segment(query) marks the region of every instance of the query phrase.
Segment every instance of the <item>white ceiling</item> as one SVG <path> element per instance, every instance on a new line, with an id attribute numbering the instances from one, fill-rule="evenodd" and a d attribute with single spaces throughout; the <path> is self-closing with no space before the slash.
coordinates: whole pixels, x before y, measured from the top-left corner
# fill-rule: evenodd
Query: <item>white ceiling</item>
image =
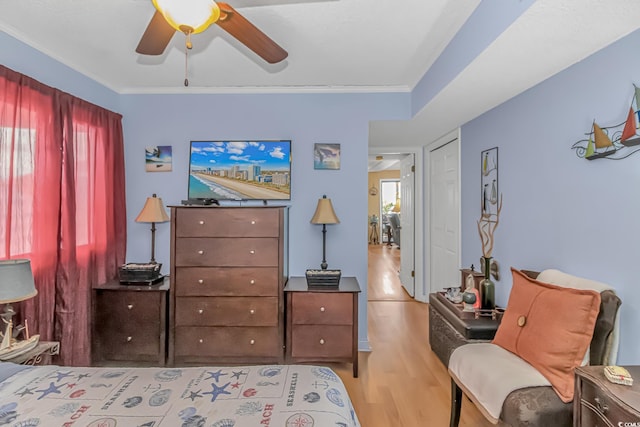
<path id="1" fill-rule="evenodd" d="M 137 44 L 155 10 L 150 0 L 0 0 L 0 29 L 20 40 L 120 93 L 154 93 L 411 91 L 478 5 L 480 0 L 272 0 L 227 0 L 234 8 L 289 52 L 288 58 L 280 64 L 268 64 L 215 25 L 194 37 L 188 64 L 189 88 L 183 86 L 185 67 L 184 35 L 176 33 L 164 54 L 155 58 L 134 53 Z M 597 51 L 640 27 L 640 0 L 538 0 L 456 75 L 452 75 L 411 121 L 373 121 L 370 127 L 370 147 L 424 145 Z M 523 1 L 519 0 L 484 0 L 489 1 Z"/>

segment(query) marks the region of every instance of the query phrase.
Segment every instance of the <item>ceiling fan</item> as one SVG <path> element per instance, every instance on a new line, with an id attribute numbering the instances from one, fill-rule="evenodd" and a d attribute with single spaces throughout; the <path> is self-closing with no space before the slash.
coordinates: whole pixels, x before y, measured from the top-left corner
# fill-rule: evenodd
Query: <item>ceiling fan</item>
<path id="1" fill-rule="evenodd" d="M 211 24 L 215 23 L 266 61 L 273 64 L 283 60 L 289 55 L 286 51 L 228 4 L 211 0 L 151 0 L 156 10 L 136 49 L 137 53 L 148 55 L 161 55 L 169 43 L 175 31 L 181 31 L 187 36 L 186 43 L 187 48 L 191 49 L 190 35 L 204 31 Z"/>

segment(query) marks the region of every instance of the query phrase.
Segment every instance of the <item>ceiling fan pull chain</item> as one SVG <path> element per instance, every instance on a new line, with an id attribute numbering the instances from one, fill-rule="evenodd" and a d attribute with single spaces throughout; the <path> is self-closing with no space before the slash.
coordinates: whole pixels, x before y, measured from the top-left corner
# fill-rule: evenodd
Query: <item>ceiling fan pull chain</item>
<path id="1" fill-rule="evenodd" d="M 189 83 L 188 78 L 188 55 L 189 49 L 186 49 L 185 52 L 185 73 L 184 86 L 187 87 L 188 87 Z"/>

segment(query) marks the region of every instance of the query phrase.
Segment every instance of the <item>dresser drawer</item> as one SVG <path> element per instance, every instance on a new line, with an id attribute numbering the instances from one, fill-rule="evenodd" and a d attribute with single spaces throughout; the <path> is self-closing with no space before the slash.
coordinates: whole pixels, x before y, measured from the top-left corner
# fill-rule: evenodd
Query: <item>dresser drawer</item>
<path id="1" fill-rule="evenodd" d="M 176 266 L 206 266 L 223 267 L 244 266 L 255 267 L 262 266 L 267 267 L 278 266 L 279 261 L 279 240 L 275 238 L 247 238 L 243 239 L 229 238 L 180 238 L 175 240 L 175 260 Z"/>
<path id="2" fill-rule="evenodd" d="M 241 268 L 232 267 L 176 267 L 174 280 L 174 288 L 177 296 L 279 296 L 279 269 L 275 267 Z"/>
<path id="3" fill-rule="evenodd" d="M 278 297 L 209 297 L 205 298 L 193 297 L 176 297 L 175 320 L 177 326 L 192 325 L 223 326 L 276 326 L 278 322 Z"/>
<path id="4" fill-rule="evenodd" d="M 176 210 L 176 237 L 279 237 L 280 221 L 279 210 L 274 209 L 252 208 L 231 209 L 217 208 L 191 208 Z"/>
<path id="5" fill-rule="evenodd" d="M 292 324 L 299 324 L 347 325 L 353 325 L 353 294 L 349 293 L 328 293 L 300 292 L 298 293 L 292 293 Z"/>
<path id="6" fill-rule="evenodd" d="M 119 326 L 122 329 L 124 323 L 124 330 L 113 329 L 102 330 L 98 333 L 101 344 L 101 353 L 99 356 L 107 360 L 139 360 L 147 358 L 156 359 L 160 356 L 161 348 L 161 342 L 160 326 L 157 321 L 155 325 L 149 325 L 145 328 L 134 327 L 130 327 L 125 322 Z"/>
<path id="7" fill-rule="evenodd" d="M 220 357 L 238 357 L 242 356 L 257 357 L 268 357 L 279 356 L 282 352 L 282 343 L 277 327 L 176 327 L 175 334 L 175 357 L 205 356 Z"/>
<path id="8" fill-rule="evenodd" d="M 326 325 L 294 325 L 292 329 L 292 342 L 291 357 L 303 357 L 323 358 L 321 357 L 339 358 L 352 357 L 352 347 L 353 343 L 352 326 Z"/>
<path id="9" fill-rule="evenodd" d="M 145 327 L 150 324 L 158 324 L 160 317 L 160 308 L 161 310 L 160 298 L 164 298 L 164 294 L 159 293 L 116 291 L 103 291 L 101 290 L 96 292 L 97 298 L 96 321 L 101 329 L 114 330 L 121 329 L 125 325 L 127 329 L 132 330 L 135 328 Z"/>

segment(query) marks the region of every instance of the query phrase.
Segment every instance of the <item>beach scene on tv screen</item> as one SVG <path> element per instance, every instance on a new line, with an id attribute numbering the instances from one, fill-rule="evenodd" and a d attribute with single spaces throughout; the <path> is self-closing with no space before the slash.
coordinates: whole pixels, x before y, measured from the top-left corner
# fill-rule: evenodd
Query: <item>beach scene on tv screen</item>
<path id="1" fill-rule="evenodd" d="M 270 200 L 289 200 L 291 183 L 290 174 L 290 141 L 191 141 L 189 186 L 188 195 L 189 199 L 210 198 L 221 200 L 245 200 L 249 199 Z"/>

